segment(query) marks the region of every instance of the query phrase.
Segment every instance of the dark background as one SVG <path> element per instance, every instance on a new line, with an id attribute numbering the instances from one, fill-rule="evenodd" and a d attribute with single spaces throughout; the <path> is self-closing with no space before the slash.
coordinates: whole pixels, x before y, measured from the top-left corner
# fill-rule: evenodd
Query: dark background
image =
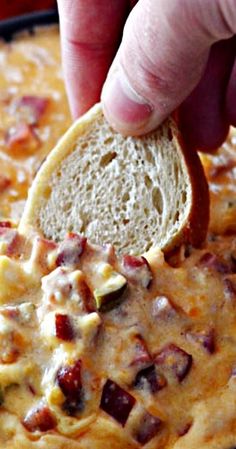
<path id="1" fill-rule="evenodd" d="M 56 1 L 54 0 L 1 0 L 0 3 L 0 20 L 5 19 L 9 17 L 13 17 L 18 15 L 27 13 L 29 12 L 42 10 L 49 9 L 56 7 Z"/>

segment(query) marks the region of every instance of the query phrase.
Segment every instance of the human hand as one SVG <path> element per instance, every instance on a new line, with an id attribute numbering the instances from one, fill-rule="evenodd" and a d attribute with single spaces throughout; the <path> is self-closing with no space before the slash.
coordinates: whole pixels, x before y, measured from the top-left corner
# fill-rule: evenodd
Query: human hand
<path id="1" fill-rule="evenodd" d="M 130 13 L 130 0 L 121 0 L 58 0 L 61 26 L 63 62 L 69 99 L 73 116 L 78 117 L 99 99 L 104 81 L 102 100 L 105 114 L 113 127 L 124 134 L 139 135 L 154 129 L 173 111 L 179 107 L 178 112 L 180 123 L 186 143 L 195 149 L 210 150 L 220 145 L 227 135 L 229 124 L 236 125 L 236 36 L 236 0 L 140 0 Z M 125 21 L 124 33 L 119 49 L 116 55 Z"/>

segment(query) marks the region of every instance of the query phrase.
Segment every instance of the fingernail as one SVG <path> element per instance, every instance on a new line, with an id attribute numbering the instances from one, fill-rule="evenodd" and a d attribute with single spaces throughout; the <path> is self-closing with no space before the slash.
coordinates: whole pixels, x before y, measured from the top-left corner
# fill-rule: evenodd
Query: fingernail
<path id="1" fill-rule="evenodd" d="M 105 114 L 112 125 L 120 130 L 127 129 L 130 131 L 140 128 L 150 119 L 153 109 L 151 105 L 147 103 L 144 99 L 135 92 L 121 71 L 117 71 L 112 74 L 105 83 L 102 94 L 102 100 Z"/>

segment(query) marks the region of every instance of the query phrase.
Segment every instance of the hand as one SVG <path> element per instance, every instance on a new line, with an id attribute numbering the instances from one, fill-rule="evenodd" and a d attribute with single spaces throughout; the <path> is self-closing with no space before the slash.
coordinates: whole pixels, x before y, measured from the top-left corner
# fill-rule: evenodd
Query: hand
<path id="1" fill-rule="evenodd" d="M 220 145 L 226 137 L 230 124 L 236 125 L 236 36 L 236 0 L 140 0 L 130 13 L 130 0 L 58 0 L 61 26 L 63 62 L 69 99 L 74 118 L 79 116 L 100 98 L 102 86 L 106 78 L 102 94 L 102 99 L 105 115 L 114 128 L 126 135 L 139 135 L 154 129 L 173 111 L 177 108 L 181 127 L 187 144 L 196 149 L 211 150 Z M 116 53 L 121 37 L 124 26 L 124 32 L 118 52 Z"/>

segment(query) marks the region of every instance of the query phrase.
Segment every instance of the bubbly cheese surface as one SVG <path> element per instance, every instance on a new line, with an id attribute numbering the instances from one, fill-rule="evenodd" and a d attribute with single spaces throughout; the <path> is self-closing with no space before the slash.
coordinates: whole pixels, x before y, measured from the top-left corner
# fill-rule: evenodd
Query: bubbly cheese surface
<path id="1" fill-rule="evenodd" d="M 0 217 L 11 217 L 18 222 L 21 215 L 29 186 L 42 162 L 59 138 L 67 129 L 71 122 L 64 86 L 60 61 L 60 50 L 58 26 L 37 28 L 33 36 L 27 32 L 17 35 L 15 39 L 8 43 L 0 40 L 0 178 Z"/>
<path id="2" fill-rule="evenodd" d="M 227 141 L 214 156 L 201 156 L 210 185 L 211 203 L 211 218 L 208 238 L 204 248 L 198 250 L 183 246 L 167 260 L 160 251 L 151 251 L 141 256 L 124 256 L 118 259 L 111 245 L 93 246 L 83 237 L 69 232 L 60 244 L 46 240 L 40 235 L 25 237 L 19 234 L 11 219 L 17 220 L 29 186 L 35 171 L 55 142 L 68 126 L 70 121 L 60 69 L 58 30 L 54 27 L 38 31 L 32 36 L 22 35 L 10 44 L 1 43 L 0 50 L 0 107 L 2 119 L 0 133 L 0 182 L 5 187 L 0 189 L 0 343 L 0 449 L 139 449 L 233 449 L 236 445 L 236 172 L 236 135 L 233 129 Z"/>

